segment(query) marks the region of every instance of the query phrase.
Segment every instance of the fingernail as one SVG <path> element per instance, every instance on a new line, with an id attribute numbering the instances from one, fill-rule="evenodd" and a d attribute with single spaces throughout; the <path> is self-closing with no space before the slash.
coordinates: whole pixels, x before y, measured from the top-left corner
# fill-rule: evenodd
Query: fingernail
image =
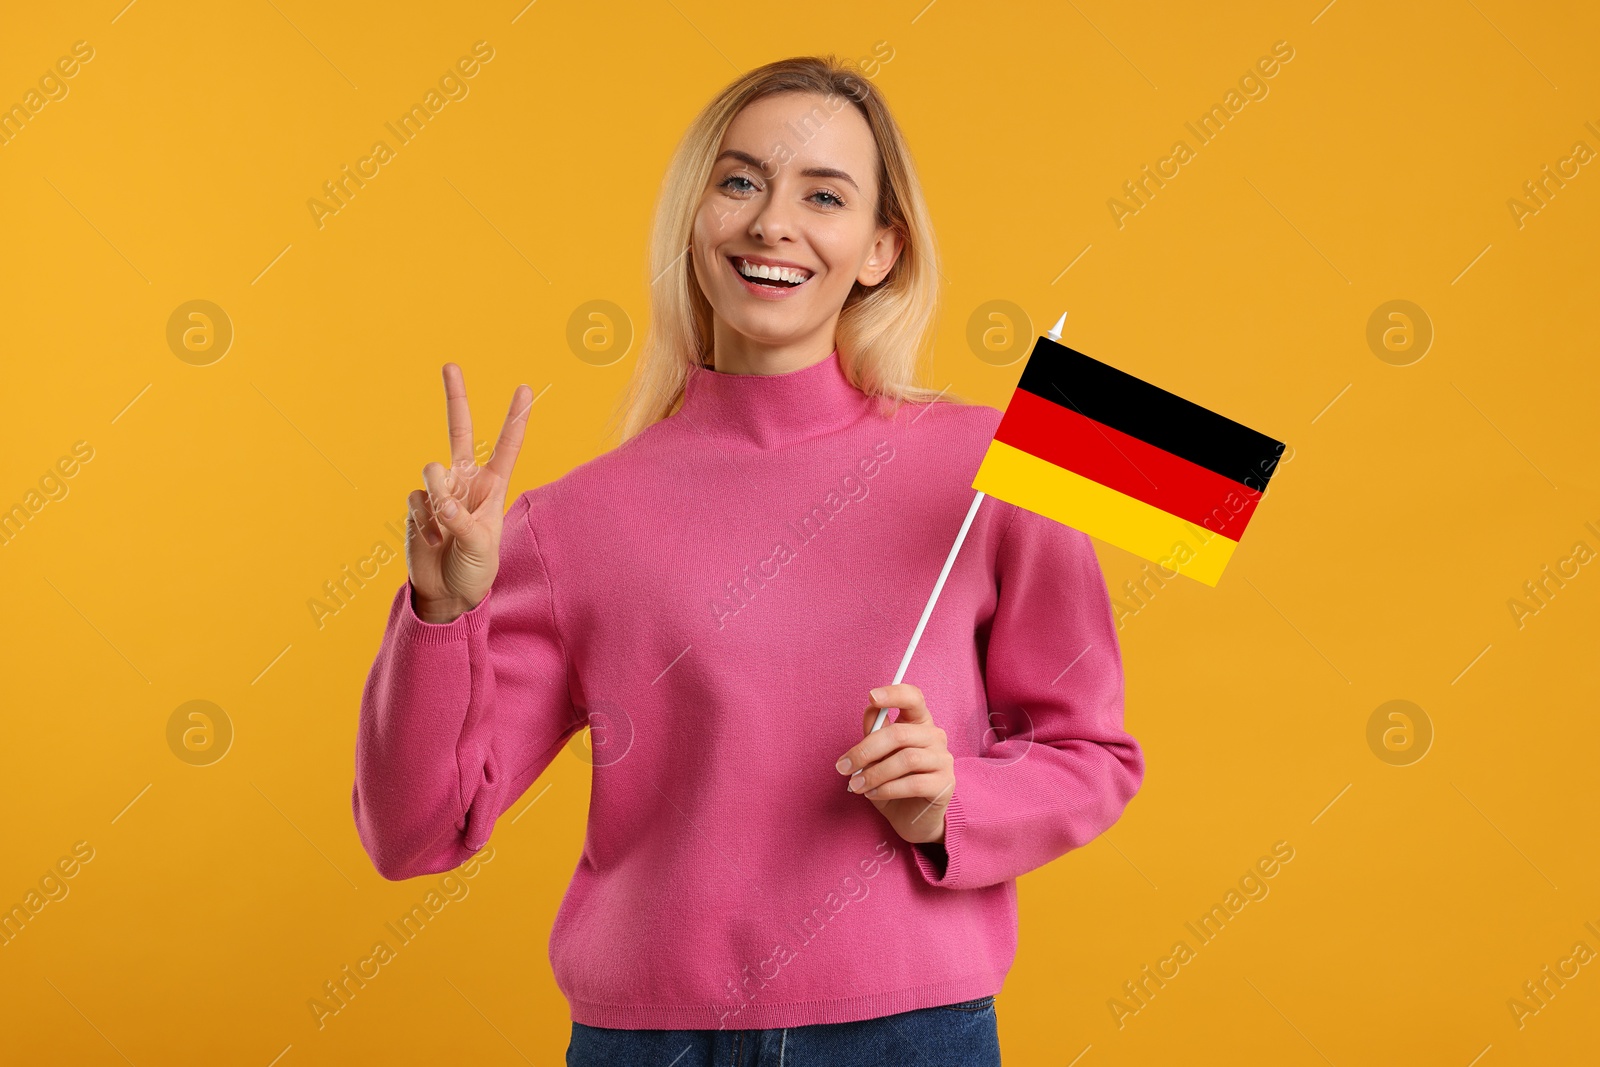
<path id="1" fill-rule="evenodd" d="M 836 764 L 836 768 L 841 774 L 846 773 L 850 770 L 851 763 L 848 757 L 841 757 Z"/>
<path id="2" fill-rule="evenodd" d="M 457 512 L 457 506 L 456 501 L 452 498 L 447 498 L 441 506 L 440 511 L 447 519 L 455 516 Z"/>
<path id="3" fill-rule="evenodd" d="M 852 792 L 859 792 L 864 786 L 864 771 L 858 771 L 850 778 L 849 787 Z"/>
<path id="4" fill-rule="evenodd" d="M 876 688 L 869 691 L 869 696 L 874 704 L 881 704 L 885 696 L 885 691 L 881 688 Z"/>

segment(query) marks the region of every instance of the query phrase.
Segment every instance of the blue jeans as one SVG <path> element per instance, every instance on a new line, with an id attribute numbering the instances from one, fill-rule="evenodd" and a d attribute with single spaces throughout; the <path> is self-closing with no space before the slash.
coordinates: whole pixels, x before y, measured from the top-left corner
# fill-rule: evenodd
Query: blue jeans
<path id="1" fill-rule="evenodd" d="M 974 1000 L 898 1013 L 868 1020 L 764 1030 L 674 1030 L 597 1028 L 574 1022 L 566 1060 L 567 1067 L 895 1067 L 1000 1067 L 1000 1053 L 993 995 Z"/>

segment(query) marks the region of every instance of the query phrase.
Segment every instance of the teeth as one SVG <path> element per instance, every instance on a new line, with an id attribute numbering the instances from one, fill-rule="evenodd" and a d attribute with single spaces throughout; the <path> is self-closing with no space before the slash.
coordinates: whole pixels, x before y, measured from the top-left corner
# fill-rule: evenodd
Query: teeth
<path id="1" fill-rule="evenodd" d="M 752 264 L 740 258 L 737 262 L 737 268 L 744 276 L 755 279 L 773 279 L 796 284 L 803 282 L 810 277 L 810 272 L 784 267 L 773 267 Z"/>

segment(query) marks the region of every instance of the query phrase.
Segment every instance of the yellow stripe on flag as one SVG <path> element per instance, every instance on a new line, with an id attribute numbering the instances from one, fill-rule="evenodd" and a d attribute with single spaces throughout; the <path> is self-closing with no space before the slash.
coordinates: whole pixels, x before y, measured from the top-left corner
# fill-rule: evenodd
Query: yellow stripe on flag
<path id="1" fill-rule="evenodd" d="M 1090 534 L 1158 564 L 1215 587 L 1238 542 L 997 440 L 991 441 L 971 488 Z"/>

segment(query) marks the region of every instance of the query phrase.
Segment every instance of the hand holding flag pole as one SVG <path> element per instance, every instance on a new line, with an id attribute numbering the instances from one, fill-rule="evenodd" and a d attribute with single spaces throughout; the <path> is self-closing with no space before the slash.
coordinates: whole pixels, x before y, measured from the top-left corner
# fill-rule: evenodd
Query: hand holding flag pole
<path id="1" fill-rule="evenodd" d="M 1250 519 L 1286 444 L 1059 343 L 1066 314 L 1036 344 L 974 480 L 975 495 L 893 680 L 900 684 L 983 498 L 988 494 L 1121 547 L 1161 566 L 1215 587 Z M 881 709 L 871 731 L 882 728 L 889 709 Z"/>

